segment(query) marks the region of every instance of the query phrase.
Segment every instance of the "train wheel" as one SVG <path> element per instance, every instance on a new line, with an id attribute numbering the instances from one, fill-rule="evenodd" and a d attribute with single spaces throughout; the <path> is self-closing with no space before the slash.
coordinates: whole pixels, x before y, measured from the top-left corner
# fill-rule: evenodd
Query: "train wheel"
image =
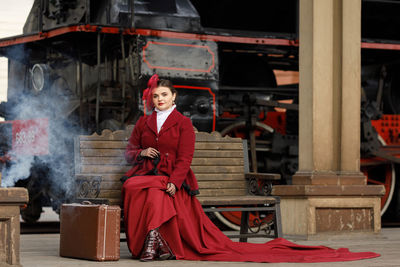
<path id="1" fill-rule="evenodd" d="M 371 185 L 383 185 L 385 188 L 385 195 L 381 199 L 381 216 L 385 213 L 393 197 L 395 185 L 395 176 L 396 178 L 395 168 L 392 163 L 380 164 L 376 165 L 372 164 L 368 164 L 365 159 L 361 159 L 361 170 L 367 178 L 367 183 Z"/>
<path id="2" fill-rule="evenodd" d="M 270 227 L 273 222 L 273 213 L 257 212 L 251 212 L 249 215 L 249 224 L 252 231 L 256 231 L 260 229 L 264 229 Z M 215 212 L 214 214 L 216 218 L 226 226 L 234 230 L 240 230 L 241 218 L 241 212 Z M 230 125 L 221 131 L 222 136 L 228 135 L 232 137 L 236 137 L 247 138 L 246 128 L 246 122 L 242 121 Z M 268 125 L 258 122 L 256 124 L 256 138 L 262 136 L 266 134 L 270 134 L 275 130 Z M 268 145 L 268 141 L 256 140 L 257 144 Z M 269 147 L 264 147 L 263 150 L 267 151 Z"/>
<path id="3" fill-rule="evenodd" d="M 223 136 L 228 135 L 232 137 L 236 137 L 247 138 L 246 129 L 246 123 L 245 121 L 241 121 L 230 125 L 221 131 L 221 135 Z M 260 136 L 265 133 L 273 133 L 274 129 L 271 127 L 265 124 L 260 122 L 256 122 L 256 137 Z"/>
<path id="4" fill-rule="evenodd" d="M 272 226 L 273 222 L 273 213 L 255 212 L 249 212 L 249 222 L 250 230 L 254 232 L 267 228 Z M 214 212 L 215 217 L 226 226 L 234 230 L 239 231 L 241 222 L 241 212 Z"/>
<path id="5" fill-rule="evenodd" d="M 385 188 L 385 195 L 381 199 L 381 216 L 385 213 L 393 197 L 395 186 L 396 178 L 395 167 L 393 163 L 385 163 L 379 164 L 379 162 L 375 163 L 373 159 L 361 159 L 361 170 L 367 178 L 367 183 L 371 185 L 383 185 Z M 382 137 L 378 134 L 378 139 L 382 145 L 386 145 L 386 143 Z"/>

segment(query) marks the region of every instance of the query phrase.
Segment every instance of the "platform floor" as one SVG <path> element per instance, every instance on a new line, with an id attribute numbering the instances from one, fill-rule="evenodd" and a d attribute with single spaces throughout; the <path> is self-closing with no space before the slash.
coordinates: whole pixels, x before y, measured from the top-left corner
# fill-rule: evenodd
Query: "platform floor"
<path id="1" fill-rule="evenodd" d="M 366 260 L 347 262 L 321 263 L 278 263 L 270 264 L 254 263 L 210 262 L 180 261 L 173 260 L 169 261 L 148 262 L 144 263 L 131 258 L 125 242 L 121 242 L 121 260 L 114 262 L 96 262 L 84 260 L 65 258 L 59 256 L 59 234 L 21 234 L 20 262 L 25 267 L 56 267 L 81 266 L 79 267 L 94 266 L 98 267 L 107 266 L 192 266 L 277 266 L 281 267 L 292 266 L 320 266 L 333 267 L 337 266 L 366 267 L 377 267 L 400 266 L 400 228 L 383 228 L 381 234 L 377 235 L 355 235 L 350 237 L 344 236 L 333 238 L 327 238 L 323 240 L 304 241 L 294 241 L 298 243 L 308 245 L 325 245 L 333 248 L 346 247 L 353 251 L 373 251 L 381 254 L 381 257 Z M 250 239 L 250 242 L 258 243 L 268 241 L 268 239 L 258 239 Z"/>

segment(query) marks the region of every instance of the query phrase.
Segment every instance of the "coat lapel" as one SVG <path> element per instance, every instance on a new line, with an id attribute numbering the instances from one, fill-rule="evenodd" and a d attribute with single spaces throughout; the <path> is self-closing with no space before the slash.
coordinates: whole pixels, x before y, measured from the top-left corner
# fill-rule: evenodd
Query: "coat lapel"
<path id="1" fill-rule="evenodd" d="M 160 130 L 159 135 L 160 135 L 173 126 L 178 123 L 179 117 L 179 113 L 175 108 L 168 117 L 164 123 L 161 129 Z"/>
<path id="2" fill-rule="evenodd" d="M 157 124 L 156 113 L 154 110 L 153 113 L 149 116 L 148 117 L 146 122 L 149 128 L 157 135 Z"/>

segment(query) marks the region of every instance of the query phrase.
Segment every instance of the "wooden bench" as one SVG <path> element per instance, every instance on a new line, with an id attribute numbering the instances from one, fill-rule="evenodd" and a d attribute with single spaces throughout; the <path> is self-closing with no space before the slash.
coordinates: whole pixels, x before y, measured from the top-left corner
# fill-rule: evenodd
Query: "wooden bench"
<path id="1" fill-rule="evenodd" d="M 238 211 L 242 214 L 241 218 L 240 233 L 228 237 L 240 238 L 240 242 L 246 242 L 248 237 L 281 237 L 280 204 L 278 197 L 255 195 L 266 191 L 259 188 L 260 180 L 267 180 L 269 185 L 272 181 L 281 179 L 279 174 L 256 174 L 248 172 L 249 166 L 248 162 L 247 143 L 240 138 L 222 137 L 217 132 L 211 133 L 197 132 L 194 157 L 191 166 L 198 180 L 200 193 L 197 197 L 206 212 Z M 133 126 L 129 126 L 125 131 L 118 131 L 112 132 L 108 130 L 103 131 L 101 135 L 94 134 L 90 136 L 78 136 L 75 140 L 75 173 L 77 189 L 76 194 L 77 201 L 89 200 L 93 202 L 108 203 L 112 205 L 120 205 L 121 189 L 122 185 L 119 179 L 131 168 L 124 159 L 124 152 Z M 265 212 L 273 214 L 273 222 L 270 227 L 261 233 L 261 225 L 251 225 L 250 229 L 252 233 L 248 233 L 249 227 L 249 216 L 250 212 Z"/>

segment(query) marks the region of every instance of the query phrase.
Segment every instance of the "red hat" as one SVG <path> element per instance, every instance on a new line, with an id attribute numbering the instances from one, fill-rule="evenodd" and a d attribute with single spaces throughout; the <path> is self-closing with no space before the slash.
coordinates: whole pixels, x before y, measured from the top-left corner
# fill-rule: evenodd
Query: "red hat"
<path id="1" fill-rule="evenodd" d="M 146 114 L 146 110 L 151 110 L 154 106 L 154 104 L 152 100 L 152 93 L 153 89 L 157 87 L 159 80 L 159 76 L 156 74 L 155 74 L 149 79 L 148 84 L 148 86 L 143 92 L 142 100 L 144 105 L 144 114 Z"/>

